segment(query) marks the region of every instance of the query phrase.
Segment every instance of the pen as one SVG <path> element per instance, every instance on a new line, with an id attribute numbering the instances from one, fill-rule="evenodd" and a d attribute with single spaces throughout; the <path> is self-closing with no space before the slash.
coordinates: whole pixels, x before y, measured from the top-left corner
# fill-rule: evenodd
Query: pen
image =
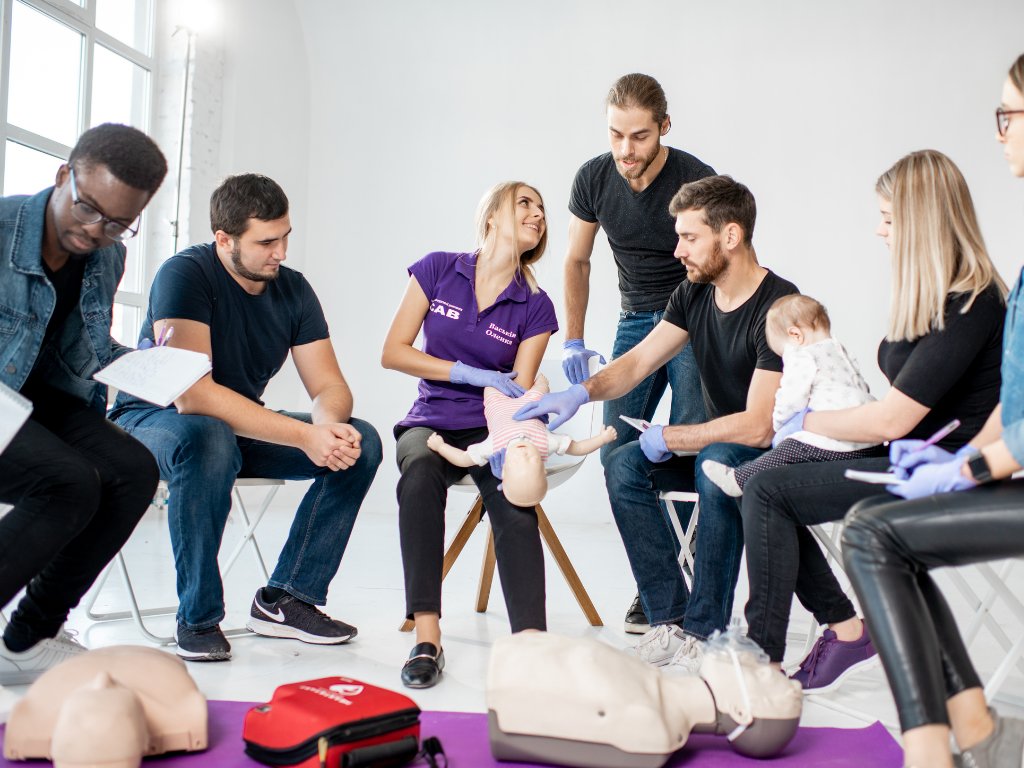
<path id="1" fill-rule="evenodd" d="M 167 331 L 166 336 L 164 336 L 160 345 L 163 346 L 167 344 L 171 338 L 174 332 L 174 327 L 170 327 Z M 958 426 L 960 422 L 956 422 Z"/>
<path id="2" fill-rule="evenodd" d="M 961 424 L 960 419 L 955 419 L 937 431 L 920 446 L 908 453 L 915 453 L 935 444 L 956 430 Z"/>
<path id="3" fill-rule="evenodd" d="M 164 341 L 164 336 L 167 331 L 167 326 L 165 323 L 162 328 L 159 336 L 156 342 L 156 346 L 162 346 Z"/>

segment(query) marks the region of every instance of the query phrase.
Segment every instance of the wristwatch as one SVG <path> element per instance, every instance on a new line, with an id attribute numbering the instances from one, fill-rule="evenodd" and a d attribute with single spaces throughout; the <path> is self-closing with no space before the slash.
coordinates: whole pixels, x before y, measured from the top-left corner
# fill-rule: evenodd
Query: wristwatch
<path id="1" fill-rule="evenodd" d="M 976 483 L 981 484 L 992 482 L 993 478 L 990 467 L 984 455 L 981 451 L 976 451 L 967 458 L 966 462 L 970 469 L 971 475 Z"/>

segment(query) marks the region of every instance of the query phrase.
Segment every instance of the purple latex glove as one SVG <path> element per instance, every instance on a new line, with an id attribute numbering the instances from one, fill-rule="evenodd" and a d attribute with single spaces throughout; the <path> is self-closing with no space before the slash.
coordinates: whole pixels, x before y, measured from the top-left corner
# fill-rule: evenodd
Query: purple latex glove
<path id="1" fill-rule="evenodd" d="M 672 451 L 667 448 L 663 434 L 664 425 L 652 425 L 640 435 L 639 441 L 642 450 L 647 459 L 653 463 L 660 463 L 665 461 L 673 456 Z"/>
<path id="2" fill-rule="evenodd" d="M 775 434 L 772 441 L 772 447 L 775 448 L 784 440 L 796 433 L 803 430 L 803 424 L 805 416 L 811 409 L 806 408 L 796 414 L 779 429 Z"/>
<path id="3" fill-rule="evenodd" d="M 892 466 L 907 470 L 911 470 L 920 465 L 947 463 L 959 457 L 965 457 L 972 454 L 976 450 L 973 446 L 965 445 L 954 454 L 934 445 L 921 448 L 924 444 L 924 440 L 904 439 L 890 442 L 890 462 Z"/>
<path id="4" fill-rule="evenodd" d="M 489 460 L 490 466 L 492 473 L 497 479 L 501 480 L 504 462 L 507 448 L 502 448 L 501 450 L 493 453 L 492 454 Z"/>
<path id="5" fill-rule="evenodd" d="M 905 482 L 887 485 L 886 489 L 891 493 L 906 499 L 914 499 L 935 494 L 963 490 L 975 487 L 976 483 L 964 477 L 960 472 L 967 459 L 966 455 L 946 462 L 919 465 L 911 473 L 896 467 L 896 472 L 909 477 Z"/>
<path id="6" fill-rule="evenodd" d="M 511 380 L 517 377 L 518 373 L 514 371 L 507 373 L 476 368 L 464 364 L 460 361 L 456 361 L 449 372 L 449 379 L 452 383 L 465 384 L 482 388 L 488 386 L 496 388 L 508 397 L 517 398 L 523 395 L 526 390 Z"/>
<path id="7" fill-rule="evenodd" d="M 590 377 L 589 368 L 589 359 L 594 356 L 599 356 L 601 364 L 606 364 L 605 358 L 596 352 L 586 349 L 583 339 L 570 339 L 563 342 L 563 356 L 562 363 L 564 374 L 571 384 L 580 384 Z"/>
<path id="8" fill-rule="evenodd" d="M 547 429 L 554 431 L 571 418 L 582 405 L 589 401 L 589 392 L 580 384 L 576 384 L 566 390 L 544 395 L 540 400 L 529 403 L 521 408 L 514 414 L 513 418 L 518 421 L 534 418 L 538 418 L 543 414 L 558 414 L 550 423 Z"/>

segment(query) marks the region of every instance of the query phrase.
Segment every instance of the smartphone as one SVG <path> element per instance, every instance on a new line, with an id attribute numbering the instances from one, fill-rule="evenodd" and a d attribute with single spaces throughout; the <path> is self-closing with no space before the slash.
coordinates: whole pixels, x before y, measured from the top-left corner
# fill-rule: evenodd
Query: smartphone
<path id="1" fill-rule="evenodd" d="M 619 418 L 642 433 L 651 427 L 651 423 L 645 420 L 620 415 Z"/>
<path id="2" fill-rule="evenodd" d="M 845 472 L 845 477 L 852 480 L 874 484 L 899 484 L 905 481 L 893 473 L 889 472 L 872 472 L 847 469 Z"/>

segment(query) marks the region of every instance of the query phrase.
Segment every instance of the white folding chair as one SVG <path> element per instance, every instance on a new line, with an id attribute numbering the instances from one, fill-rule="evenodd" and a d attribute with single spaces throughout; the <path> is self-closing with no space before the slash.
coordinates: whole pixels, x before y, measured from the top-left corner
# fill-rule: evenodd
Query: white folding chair
<path id="1" fill-rule="evenodd" d="M 669 491 L 661 491 L 658 498 L 664 501 L 669 512 L 668 516 L 680 545 L 679 561 L 687 588 L 692 590 L 692 575 L 694 571 L 694 560 L 691 545 L 698 521 L 699 511 L 699 495 L 695 492 Z M 694 502 L 694 507 L 684 534 L 680 517 L 674 505 L 677 502 Z"/>
<path id="2" fill-rule="evenodd" d="M 147 630 L 143 617 L 176 614 L 178 605 L 156 608 L 140 609 L 121 550 L 100 576 L 86 605 L 86 614 L 92 620 L 97 622 L 121 620 L 131 618 L 140 634 L 147 640 L 158 645 L 171 645 L 175 643 L 175 638 L 158 636 Z M 221 569 L 222 578 L 226 576 L 246 546 L 250 547 L 265 583 L 269 580 L 269 575 L 255 536 L 255 531 L 280 487 L 284 485 L 284 480 L 268 478 L 237 478 L 234 484 L 233 497 L 245 526 L 242 536 Z M 115 564 L 119 570 L 128 598 L 130 611 L 94 613 L 93 608 Z M 256 486 L 267 486 L 267 492 L 256 515 L 250 520 L 239 488 Z M 166 482 L 160 481 L 153 504 L 165 509 L 168 496 Z M 243 628 L 224 631 L 225 636 L 232 636 L 250 634 L 249 630 Z"/>
<path id="3" fill-rule="evenodd" d="M 542 506 L 538 504 L 536 508 L 541 536 L 591 626 L 603 626 L 603 622 L 555 532 Z M 442 580 L 446 577 L 477 526 L 482 521 L 484 512 L 483 499 L 469 474 L 452 486 L 453 490 L 475 494 L 476 499 L 444 554 Z M 603 425 L 594 403 L 590 402 L 581 407 L 575 416 L 556 430 L 561 434 L 569 434 L 576 441 L 596 435 Z M 486 541 L 477 594 L 476 612 L 485 612 L 488 604 L 496 561 L 493 532 L 488 521 L 486 527 Z M 586 456 L 551 455 L 545 465 L 549 491 L 565 483 L 579 470 Z M 547 376 L 552 391 L 564 390 L 570 386 L 563 373 L 560 359 L 544 359 L 538 372 Z M 412 631 L 415 622 L 405 619 L 399 630 L 405 632 Z M 596 356 L 590 359 L 592 375 L 600 367 Z"/>

